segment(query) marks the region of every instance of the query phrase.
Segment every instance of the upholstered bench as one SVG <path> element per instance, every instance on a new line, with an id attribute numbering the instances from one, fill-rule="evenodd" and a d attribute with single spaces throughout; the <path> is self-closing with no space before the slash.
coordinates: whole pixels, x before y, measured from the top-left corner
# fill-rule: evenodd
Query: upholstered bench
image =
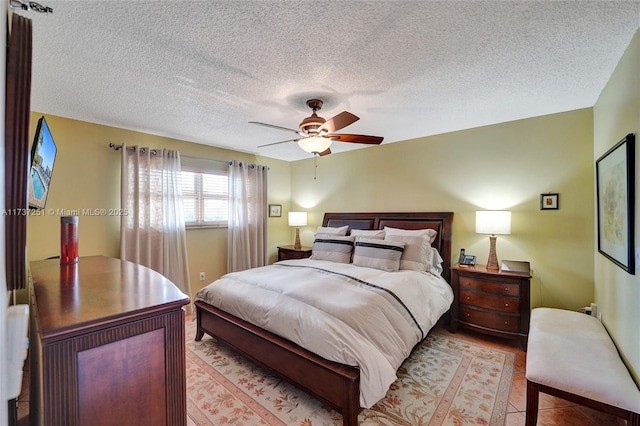
<path id="1" fill-rule="evenodd" d="M 627 419 L 629 425 L 640 426 L 640 391 L 620 357 L 616 347 L 602 323 L 595 318 L 582 313 L 552 308 L 536 308 L 531 313 L 528 340 L 528 351 L 526 355 L 527 402 L 526 411 L 526 426 L 533 426 L 537 423 L 539 391 Z"/>

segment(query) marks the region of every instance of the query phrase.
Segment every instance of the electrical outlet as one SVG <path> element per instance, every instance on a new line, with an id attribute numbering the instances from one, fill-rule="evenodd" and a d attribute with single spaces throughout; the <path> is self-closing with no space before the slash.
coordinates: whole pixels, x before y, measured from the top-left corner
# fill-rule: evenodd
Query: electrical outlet
<path id="1" fill-rule="evenodd" d="M 640 247 L 636 247 L 635 250 L 635 261 L 636 267 L 640 267 Z"/>
<path id="2" fill-rule="evenodd" d="M 597 315 L 598 320 L 601 322 L 602 322 L 602 313 L 600 312 L 598 312 Z"/>
<path id="3" fill-rule="evenodd" d="M 206 277 L 205 276 L 205 272 L 200 272 L 199 276 L 199 280 L 201 281 L 205 281 Z"/>

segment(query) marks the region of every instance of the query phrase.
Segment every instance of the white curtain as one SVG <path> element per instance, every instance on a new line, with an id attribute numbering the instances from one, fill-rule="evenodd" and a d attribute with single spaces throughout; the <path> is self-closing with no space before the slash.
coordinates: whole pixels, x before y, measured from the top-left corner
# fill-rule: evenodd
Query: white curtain
<path id="1" fill-rule="evenodd" d="M 233 272 L 266 265 L 267 261 L 267 179 L 268 167 L 242 162 L 232 161 L 229 167 L 229 199 L 227 272 Z"/>
<path id="2" fill-rule="evenodd" d="M 128 210 L 128 215 L 121 218 L 121 258 L 146 266 L 162 274 L 176 285 L 182 292 L 191 297 L 190 281 L 188 270 L 185 224 L 180 176 L 181 170 L 179 152 L 172 150 L 129 147 L 124 143 L 122 147 L 121 184 L 121 208 Z"/>

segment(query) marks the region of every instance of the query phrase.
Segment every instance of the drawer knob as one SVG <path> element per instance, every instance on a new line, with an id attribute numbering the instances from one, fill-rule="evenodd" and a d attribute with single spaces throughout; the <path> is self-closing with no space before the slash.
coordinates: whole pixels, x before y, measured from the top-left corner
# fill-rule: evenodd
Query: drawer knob
<path id="1" fill-rule="evenodd" d="M 509 288 L 505 288 L 504 290 L 505 292 L 509 292 Z"/>
<path id="2" fill-rule="evenodd" d="M 466 296 L 466 300 L 470 300 L 471 299 L 470 296 Z"/>
<path id="3" fill-rule="evenodd" d="M 468 319 L 470 316 L 470 314 L 467 313 L 466 316 Z"/>
<path id="4" fill-rule="evenodd" d="M 509 323 L 509 321 L 504 321 L 504 325 L 508 325 Z"/>
<path id="5" fill-rule="evenodd" d="M 509 307 L 509 303 L 505 303 L 504 305 L 505 307 Z"/>

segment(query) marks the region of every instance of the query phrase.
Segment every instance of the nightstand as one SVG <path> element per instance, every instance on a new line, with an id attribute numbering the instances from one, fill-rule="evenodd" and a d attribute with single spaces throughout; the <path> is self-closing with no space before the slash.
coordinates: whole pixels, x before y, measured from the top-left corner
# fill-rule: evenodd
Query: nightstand
<path id="1" fill-rule="evenodd" d="M 312 248 L 303 246 L 299 249 L 295 249 L 293 245 L 287 245 L 283 246 L 278 246 L 278 261 L 292 259 L 298 259 L 309 258 L 312 253 Z"/>
<path id="2" fill-rule="evenodd" d="M 451 283 L 454 293 L 454 301 L 451 307 L 451 319 L 449 331 L 455 333 L 460 326 L 496 336 L 516 339 L 520 340 L 525 351 L 528 337 L 530 313 L 530 275 L 494 270 L 487 270 L 484 265 L 467 266 L 463 265 L 453 265 L 451 269 Z"/>

